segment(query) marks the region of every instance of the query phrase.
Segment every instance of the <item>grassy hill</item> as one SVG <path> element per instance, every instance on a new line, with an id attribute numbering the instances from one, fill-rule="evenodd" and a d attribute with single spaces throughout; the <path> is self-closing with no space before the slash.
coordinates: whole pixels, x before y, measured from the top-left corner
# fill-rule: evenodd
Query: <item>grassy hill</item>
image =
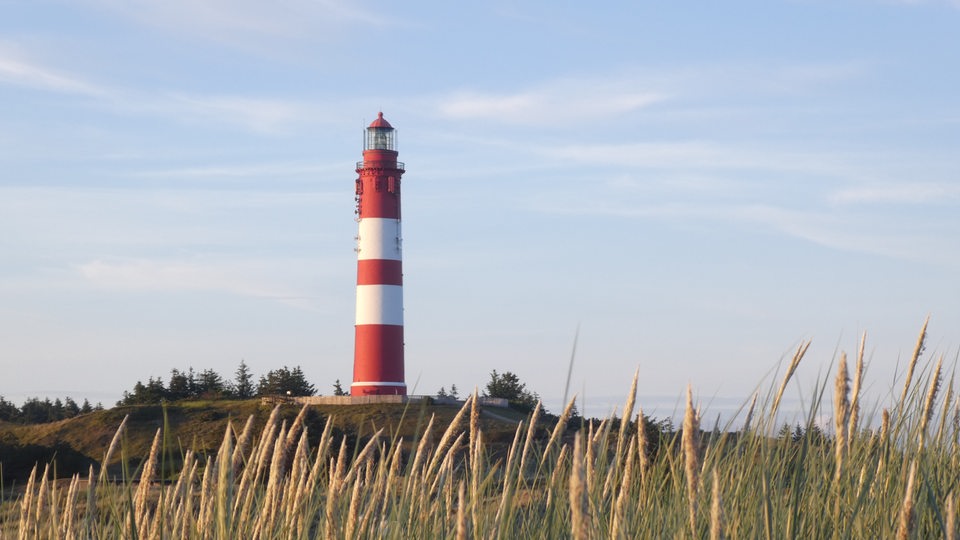
<path id="1" fill-rule="evenodd" d="M 95 412 L 66 420 L 42 424 L 20 425 L 0 422 L 0 465 L 4 487 L 23 482 L 35 464 L 56 460 L 56 477 L 67 478 L 78 472 L 86 475 L 90 465 L 99 470 L 104 455 L 124 417 L 129 416 L 122 448 L 106 466 L 119 472 L 123 460 L 133 468 L 147 455 L 157 430 L 166 427 L 164 437 L 168 459 L 175 467 L 187 449 L 203 454 L 216 453 L 228 424 L 239 433 L 252 415 L 256 434 L 261 431 L 274 406 L 256 399 L 241 401 L 183 401 L 160 405 L 125 406 Z M 310 405 L 305 422 L 312 445 L 317 443 L 326 421 L 331 420 L 337 438 L 353 443 L 383 428 L 389 436 L 402 438 L 406 444 L 417 438 L 432 414 L 439 425 L 447 425 L 458 411 L 458 407 L 439 405 L 368 404 L 364 405 Z M 525 416 L 509 409 L 497 409 L 496 414 L 484 415 L 480 422 L 491 444 L 509 444 L 516 423 Z M 280 404 L 279 416 L 289 422 L 300 412 L 300 404 Z"/>

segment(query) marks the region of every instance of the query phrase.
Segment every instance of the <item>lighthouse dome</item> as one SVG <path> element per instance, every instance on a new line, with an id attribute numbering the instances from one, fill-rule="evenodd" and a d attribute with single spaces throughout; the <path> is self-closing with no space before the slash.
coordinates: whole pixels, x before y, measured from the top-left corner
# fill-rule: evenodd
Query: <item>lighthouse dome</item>
<path id="1" fill-rule="evenodd" d="M 393 129 L 391 125 L 388 121 L 383 118 L 383 113 L 378 111 L 378 115 L 377 119 L 372 122 L 369 126 L 371 128 L 380 128 Z"/>

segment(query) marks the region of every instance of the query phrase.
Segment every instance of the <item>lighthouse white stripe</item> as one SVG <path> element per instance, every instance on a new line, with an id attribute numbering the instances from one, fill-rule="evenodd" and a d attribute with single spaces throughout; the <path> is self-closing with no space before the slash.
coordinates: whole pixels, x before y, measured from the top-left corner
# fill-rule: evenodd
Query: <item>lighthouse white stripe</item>
<path id="1" fill-rule="evenodd" d="M 375 259 L 401 260 L 400 225 L 399 220 L 390 218 L 362 218 L 359 223 L 358 246 L 358 259 L 362 260 Z"/>
<path id="2" fill-rule="evenodd" d="M 356 310 L 356 325 L 374 324 L 397 325 L 403 325 L 403 315 L 402 286 L 392 285 L 358 285 L 357 289 Z"/>

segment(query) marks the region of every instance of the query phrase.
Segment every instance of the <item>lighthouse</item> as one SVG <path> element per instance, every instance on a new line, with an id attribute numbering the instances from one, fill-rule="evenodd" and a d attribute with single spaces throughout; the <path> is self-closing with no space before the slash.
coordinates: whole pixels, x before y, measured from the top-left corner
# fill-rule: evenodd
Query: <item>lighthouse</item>
<path id="1" fill-rule="evenodd" d="M 404 367 L 401 219 L 401 202 L 400 193 L 401 177 L 405 170 L 404 163 L 397 161 L 396 131 L 381 113 L 366 129 L 364 138 L 363 161 L 357 163 L 356 195 L 358 230 L 356 251 L 358 255 L 356 305 L 354 373 L 350 391 L 353 396 L 376 395 L 406 395 Z"/>

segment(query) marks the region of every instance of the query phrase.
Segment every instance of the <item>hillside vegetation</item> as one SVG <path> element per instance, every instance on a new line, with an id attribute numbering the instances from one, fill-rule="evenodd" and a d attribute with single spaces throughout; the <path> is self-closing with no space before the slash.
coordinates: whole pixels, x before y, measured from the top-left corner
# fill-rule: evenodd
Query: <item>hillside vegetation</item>
<path id="1" fill-rule="evenodd" d="M 234 430 L 241 430 L 248 418 L 252 418 L 252 429 L 259 434 L 272 412 L 275 405 L 254 400 L 181 401 L 163 405 L 120 406 L 50 423 L 24 425 L 0 422 L 0 463 L 4 483 L 9 488 L 12 483 L 26 481 L 34 465 L 57 459 L 56 477 L 68 478 L 77 473 L 86 473 L 91 464 L 99 471 L 103 457 L 119 426 L 126 418 L 123 455 L 135 465 L 148 454 L 157 429 L 165 427 L 165 444 L 170 448 L 170 460 L 176 465 L 188 449 L 198 455 L 216 453 L 228 424 Z M 449 422 L 457 412 L 456 406 L 379 404 L 345 406 L 315 405 L 308 408 L 301 419 L 311 442 L 316 442 L 329 420 L 333 436 L 337 439 L 355 440 L 381 428 L 392 435 L 413 441 L 418 429 L 423 429 L 424 417 L 435 416 L 438 422 Z M 519 420 L 523 415 L 505 409 L 481 420 L 492 435 L 512 434 L 512 423 L 496 420 L 505 416 L 511 420 Z M 301 410 L 299 405 L 288 403 L 279 405 L 276 415 L 279 421 L 292 422 Z M 118 453 L 106 464 L 115 472 L 123 456 Z"/>
<path id="2" fill-rule="evenodd" d="M 853 362 L 840 354 L 834 375 L 813 386 L 805 423 L 795 432 L 777 425 L 777 415 L 785 390 L 808 348 L 800 345 L 780 381 L 745 404 L 743 426 L 735 431 L 704 433 L 700 428 L 700 412 L 688 387 L 682 428 L 661 445 L 651 439 L 647 418 L 635 410 L 636 376 L 624 405 L 620 421 L 613 417 L 569 431 L 572 401 L 556 421 L 545 424 L 540 406 L 508 431 L 484 422 L 475 398 L 459 409 L 421 409 L 417 415 L 374 415 L 350 420 L 358 435 L 336 437 L 338 419 L 304 407 L 289 421 L 290 409 L 273 408 L 259 430 L 249 421 L 224 422 L 216 451 L 204 454 L 178 443 L 181 467 L 168 471 L 176 415 L 168 411 L 168 425 L 157 429 L 139 467 L 124 467 L 115 482 L 91 469 L 63 483 L 52 482 L 50 466 L 35 468 L 25 487 L 0 504 L 0 532 L 30 538 L 442 538 L 798 538 L 958 538 L 956 488 L 960 482 L 960 408 L 952 379 L 944 386 L 943 357 L 924 366 L 919 363 L 926 334 L 922 331 L 894 401 L 878 411 L 862 411 L 860 403 L 864 382 L 863 341 Z M 123 444 L 131 425 L 124 423 L 104 449 L 110 464 L 114 455 L 132 456 L 132 448 Z M 179 423 L 180 433 L 190 433 L 186 423 Z"/>

